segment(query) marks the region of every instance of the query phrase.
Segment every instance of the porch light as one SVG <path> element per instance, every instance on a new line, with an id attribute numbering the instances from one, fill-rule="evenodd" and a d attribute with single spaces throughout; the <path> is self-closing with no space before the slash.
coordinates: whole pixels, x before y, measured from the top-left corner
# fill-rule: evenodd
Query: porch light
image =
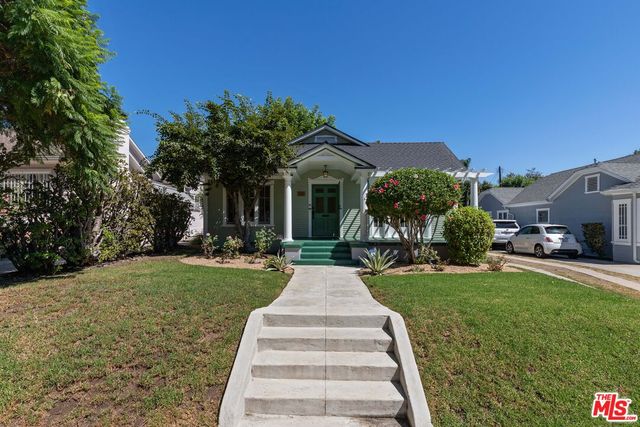
<path id="1" fill-rule="evenodd" d="M 323 168 L 322 174 L 323 178 L 328 178 L 329 174 L 327 169 L 327 165 L 324 165 L 324 170 Z"/>

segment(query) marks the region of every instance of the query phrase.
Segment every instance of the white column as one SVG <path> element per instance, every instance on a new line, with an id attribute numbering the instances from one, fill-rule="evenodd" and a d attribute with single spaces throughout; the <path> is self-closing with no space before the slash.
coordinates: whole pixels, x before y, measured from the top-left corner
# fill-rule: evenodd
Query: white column
<path id="1" fill-rule="evenodd" d="M 477 178 L 473 178 L 472 180 L 471 178 L 471 205 L 474 207 L 479 207 L 478 200 L 478 180 Z"/>
<path id="2" fill-rule="evenodd" d="M 290 174 L 286 173 L 284 176 L 284 234 L 283 242 L 288 242 L 293 241 L 292 234 L 292 191 L 291 184 L 292 178 Z"/>
<path id="3" fill-rule="evenodd" d="M 368 176 L 368 172 L 361 172 L 360 179 L 360 241 L 364 242 L 368 240 L 368 216 L 366 213 L 366 200 L 367 194 L 369 187 Z"/>

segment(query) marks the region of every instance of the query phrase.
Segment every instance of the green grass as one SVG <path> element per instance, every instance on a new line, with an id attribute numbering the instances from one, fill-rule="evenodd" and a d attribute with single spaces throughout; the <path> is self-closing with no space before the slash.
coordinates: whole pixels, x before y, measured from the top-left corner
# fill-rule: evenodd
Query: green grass
<path id="1" fill-rule="evenodd" d="M 373 277 L 366 280 L 374 296 L 390 308 L 401 313 L 406 321 L 435 426 L 478 425 L 576 425 L 607 424 L 602 419 L 594 420 L 590 417 L 593 394 L 598 391 L 616 391 L 633 400 L 632 413 L 640 413 L 640 300 L 598 289 L 593 289 L 533 273 L 480 273 L 476 274 L 433 274 Z"/>
<path id="2" fill-rule="evenodd" d="M 23 424 L 75 425 L 79 424 L 126 425 L 136 424 L 159 425 L 173 424 L 216 425 L 220 400 L 246 319 L 253 309 L 267 305 L 278 296 L 289 277 L 280 273 L 192 266 L 180 263 L 176 257 L 162 257 L 89 270 L 65 277 L 38 280 L 0 289 L 0 425 Z"/>

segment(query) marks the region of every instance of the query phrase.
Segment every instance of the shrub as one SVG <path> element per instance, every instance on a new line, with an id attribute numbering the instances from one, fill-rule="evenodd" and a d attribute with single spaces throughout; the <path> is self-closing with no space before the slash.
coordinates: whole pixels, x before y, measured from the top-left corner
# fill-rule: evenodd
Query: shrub
<path id="1" fill-rule="evenodd" d="M 418 250 L 418 254 L 416 258 L 416 264 L 428 264 L 432 265 L 440 262 L 440 257 L 437 251 L 431 247 L 425 245 L 421 245 Z"/>
<path id="2" fill-rule="evenodd" d="M 489 256 L 487 257 L 487 261 L 488 267 L 486 268 L 490 271 L 498 272 L 502 271 L 507 262 L 507 259 L 503 256 Z"/>
<path id="3" fill-rule="evenodd" d="M 264 266 L 267 271 L 273 271 L 286 272 L 293 262 L 282 253 L 280 253 L 275 256 L 265 259 Z"/>
<path id="4" fill-rule="evenodd" d="M 417 244 L 425 244 L 424 235 L 426 228 L 438 223 L 440 216 L 444 215 L 459 202 L 461 195 L 460 186 L 452 176 L 441 171 L 413 168 L 406 168 L 393 171 L 376 180 L 369 191 L 367 198 L 367 206 L 369 213 L 372 217 L 381 219 L 395 230 L 405 250 L 409 262 L 415 263 L 415 252 Z M 425 245 L 430 246 L 430 241 Z"/>
<path id="5" fill-rule="evenodd" d="M 487 253 L 491 246 L 494 234 L 494 225 L 492 220 L 488 213 L 483 210 L 472 207 L 464 207 L 451 211 L 446 217 L 444 229 L 444 236 L 447 241 L 449 250 L 449 255 L 452 262 L 461 265 L 480 265 L 485 259 Z"/>
<path id="6" fill-rule="evenodd" d="M 202 247 L 203 254 L 207 259 L 212 258 L 213 254 L 217 249 L 216 243 L 218 239 L 218 236 L 211 236 L 210 232 L 205 234 L 202 238 L 201 249 Z"/>
<path id="7" fill-rule="evenodd" d="M 605 247 L 606 249 L 605 229 L 604 224 L 600 223 L 582 223 L 582 229 L 586 244 L 590 249 L 600 257 L 604 257 L 606 253 Z"/>
<path id="8" fill-rule="evenodd" d="M 373 252 L 369 251 L 367 252 L 366 256 L 359 258 L 365 267 L 369 269 L 371 275 L 381 275 L 396 262 L 396 257 L 392 256 L 387 249 L 384 253 L 381 253 L 379 249 L 374 250 Z"/>
<path id="9" fill-rule="evenodd" d="M 243 241 L 239 238 L 234 236 L 227 236 L 224 242 L 222 248 L 224 258 L 231 258 L 233 259 L 239 257 L 240 251 L 244 245 Z"/>
<path id="10" fill-rule="evenodd" d="M 269 250 L 276 238 L 276 234 L 272 229 L 268 228 L 262 228 L 256 231 L 255 240 L 256 249 L 260 257 Z"/>
<path id="11" fill-rule="evenodd" d="M 98 247 L 99 252 L 97 257 L 99 262 L 103 262 L 112 261 L 120 257 L 123 252 L 118 240 L 110 230 L 107 229 L 103 231 L 101 241 Z"/>
<path id="12" fill-rule="evenodd" d="M 154 189 L 147 198 L 147 205 L 153 218 L 152 233 L 151 239 L 154 252 L 167 252 L 175 249 L 180 241 L 184 236 L 188 228 L 191 218 L 191 203 L 183 199 L 180 195 Z"/>

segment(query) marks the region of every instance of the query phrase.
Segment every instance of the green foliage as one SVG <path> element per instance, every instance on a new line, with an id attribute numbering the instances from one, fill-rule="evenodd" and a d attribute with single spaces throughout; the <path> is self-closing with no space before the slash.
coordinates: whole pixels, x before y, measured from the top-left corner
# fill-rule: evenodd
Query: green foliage
<path id="1" fill-rule="evenodd" d="M 153 218 L 151 242 L 154 252 L 165 253 L 177 248 L 178 244 L 185 234 L 188 228 L 191 218 L 191 204 L 179 195 L 155 189 L 146 197 L 146 203 Z"/>
<path id="2" fill-rule="evenodd" d="M 107 187 L 108 175 L 116 170 L 116 137 L 123 124 L 123 115 L 120 108 L 120 99 L 116 92 L 101 80 L 98 67 L 110 57 L 103 34 L 96 26 L 97 18 L 86 9 L 86 0 L 47 0 L 39 1 L 5 0 L 0 3 L 0 101 L 0 132 L 10 135 L 15 146 L 10 150 L 0 147 L 0 174 L 14 166 L 26 163 L 40 154 L 61 152 L 63 157 L 72 162 L 74 173 L 89 187 Z"/>
<path id="3" fill-rule="evenodd" d="M 488 256 L 486 260 L 488 265 L 488 270 L 494 272 L 498 272 L 503 271 L 503 269 L 507 262 L 507 259 L 503 256 Z"/>
<path id="4" fill-rule="evenodd" d="M 415 261 L 417 265 L 418 264 L 431 264 L 436 263 L 440 261 L 440 256 L 436 250 L 429 246 L 424 245 L 420 245 L 418 249 L 418 253 Z"/>
<path id="5" fill-rule="evenodd" d="M 483 210 L 472 207 L 465 207 L 453 210 L 446 217 L 444 229 L 444 236 L 447 241 L 450 259 L 455 263 L 461 265 L 480 265 L 485 259 L 487 253 L 491 246 L 494 234 L 495 227 L 491 218 L 488 213 Z"/>
<path id="6" fill-rule="evenodd" d="M 369 215 L 382 219 L 392 227 L 398 235 L 407 255 L 409 262 L 415 262 L 415 251 L 417 243 L 424 244 L 424 231 L 438 221 L 440 216 L 445 214 L 459 202 L 461 194 L 460 186 L 451 175 L 439 171 L 414 168 L 403 168 L 386 174 L 375 181 L 370 190 L 367 199 L 367 204 Z M 432 242 L 428 241 L 427 246 Z"/>
<path id="7" fill-rule="evenodd" d="M 235 236 L 227 236 L 222 246 L 223 256 L 226 258 L 236 259 L 239 256 L 240 252 L 244 245 L 243 241 L 239 238 Z"/>
<path id="8" fill-rule="evenodd" d="M 604 257 L 606 254 L 606 237 L 604 224 L 600 223 L 582 223 L 582 229 L 585 240 L 588 247 L 600 257 Z"/>
<path id="9" fill-rule="evenodd" d="M 534 168 L 528 170 L 524 175 L 518 174 L 511 172 L 505 175 L 502 179 L 500 186 L 503 187 L 524 187 L 528 186 L 532 184 L 544 175 Z"/>
<path id="10" fill-rule="evenodd" d="M 260 256 L 268 251 L 272 245 L 276 238 L 276 234 L 272 229 L 264 227 L 260 229 L 256 232 L 255 239 L 255 244 L 257 252 Z"/>
<path id="11" fill-rule="evenodd" d="M 212 257 L 214 252 L 217 250 L 217 243 L 218 237 L 217 235 L 213 236 L 209 233 L 206 233 L 202 238 L 201 248 L 204 256 L 208 259 Z"/>
<path id="12" fill-rule="evenodd" d="M 292 261 L 286 257 L 284 253 L 280 253 L 275 256 L 267 258 L 264 262 L 264 266 L 267 271 L 274 271 L 285 272 L 292 265 Z"/>
<path id="13" fill-rule="evenodd" d="M 99 262 L 105 262 L 115 260 L 120 257 L 123 251 L 118 238 L 114 234 L 113 232 L 106 228 L 102 233 L 102 237 L 101 241 L 98 246 L 99 253 L 97 258 Z"/>
<path id="14" fill-rule="evenodd" d="M 396 257 L 389 253 L 389 250 L 387 250 L 382 254 L 378 248 L 374 252 L 368 251 L 364 257 L 360 257 L 360 260 L 363 264 L 369 271 L 371 275 L 381 275 L 396 262 Z"/>
<path id="15" fill-rule="evenodd" d="M 181 188 L 185 186 L 197 187 L 203 175 L 224 186 L 235 204 L 235 219 L 236 232 L 247 244 L 249 240 L 251 223 L 246 220 L 243 224 L 240 218 L 248 218 L 257 201 L 260 187 L 295 155 L 295 150 L 287 143 L 292 139 L 326 122 L 333 122 L 333 117 L 324 117 L 317 108 L 309 109 L 289 98 L 274 98 L 269 92 L 263 105 L 255 105 L 249 98 L 239 95 L 231 95 L 227 91 L 217 100 L 195 104 L 187 103 L 185 114 L 172 113 L 169 120 L 155 115 L 159 143 L 148 172 L 157 172 L 170 182 Z M 244 213 L 239 209 L 238 202 L 240 198 L 244 201 Z"/>

